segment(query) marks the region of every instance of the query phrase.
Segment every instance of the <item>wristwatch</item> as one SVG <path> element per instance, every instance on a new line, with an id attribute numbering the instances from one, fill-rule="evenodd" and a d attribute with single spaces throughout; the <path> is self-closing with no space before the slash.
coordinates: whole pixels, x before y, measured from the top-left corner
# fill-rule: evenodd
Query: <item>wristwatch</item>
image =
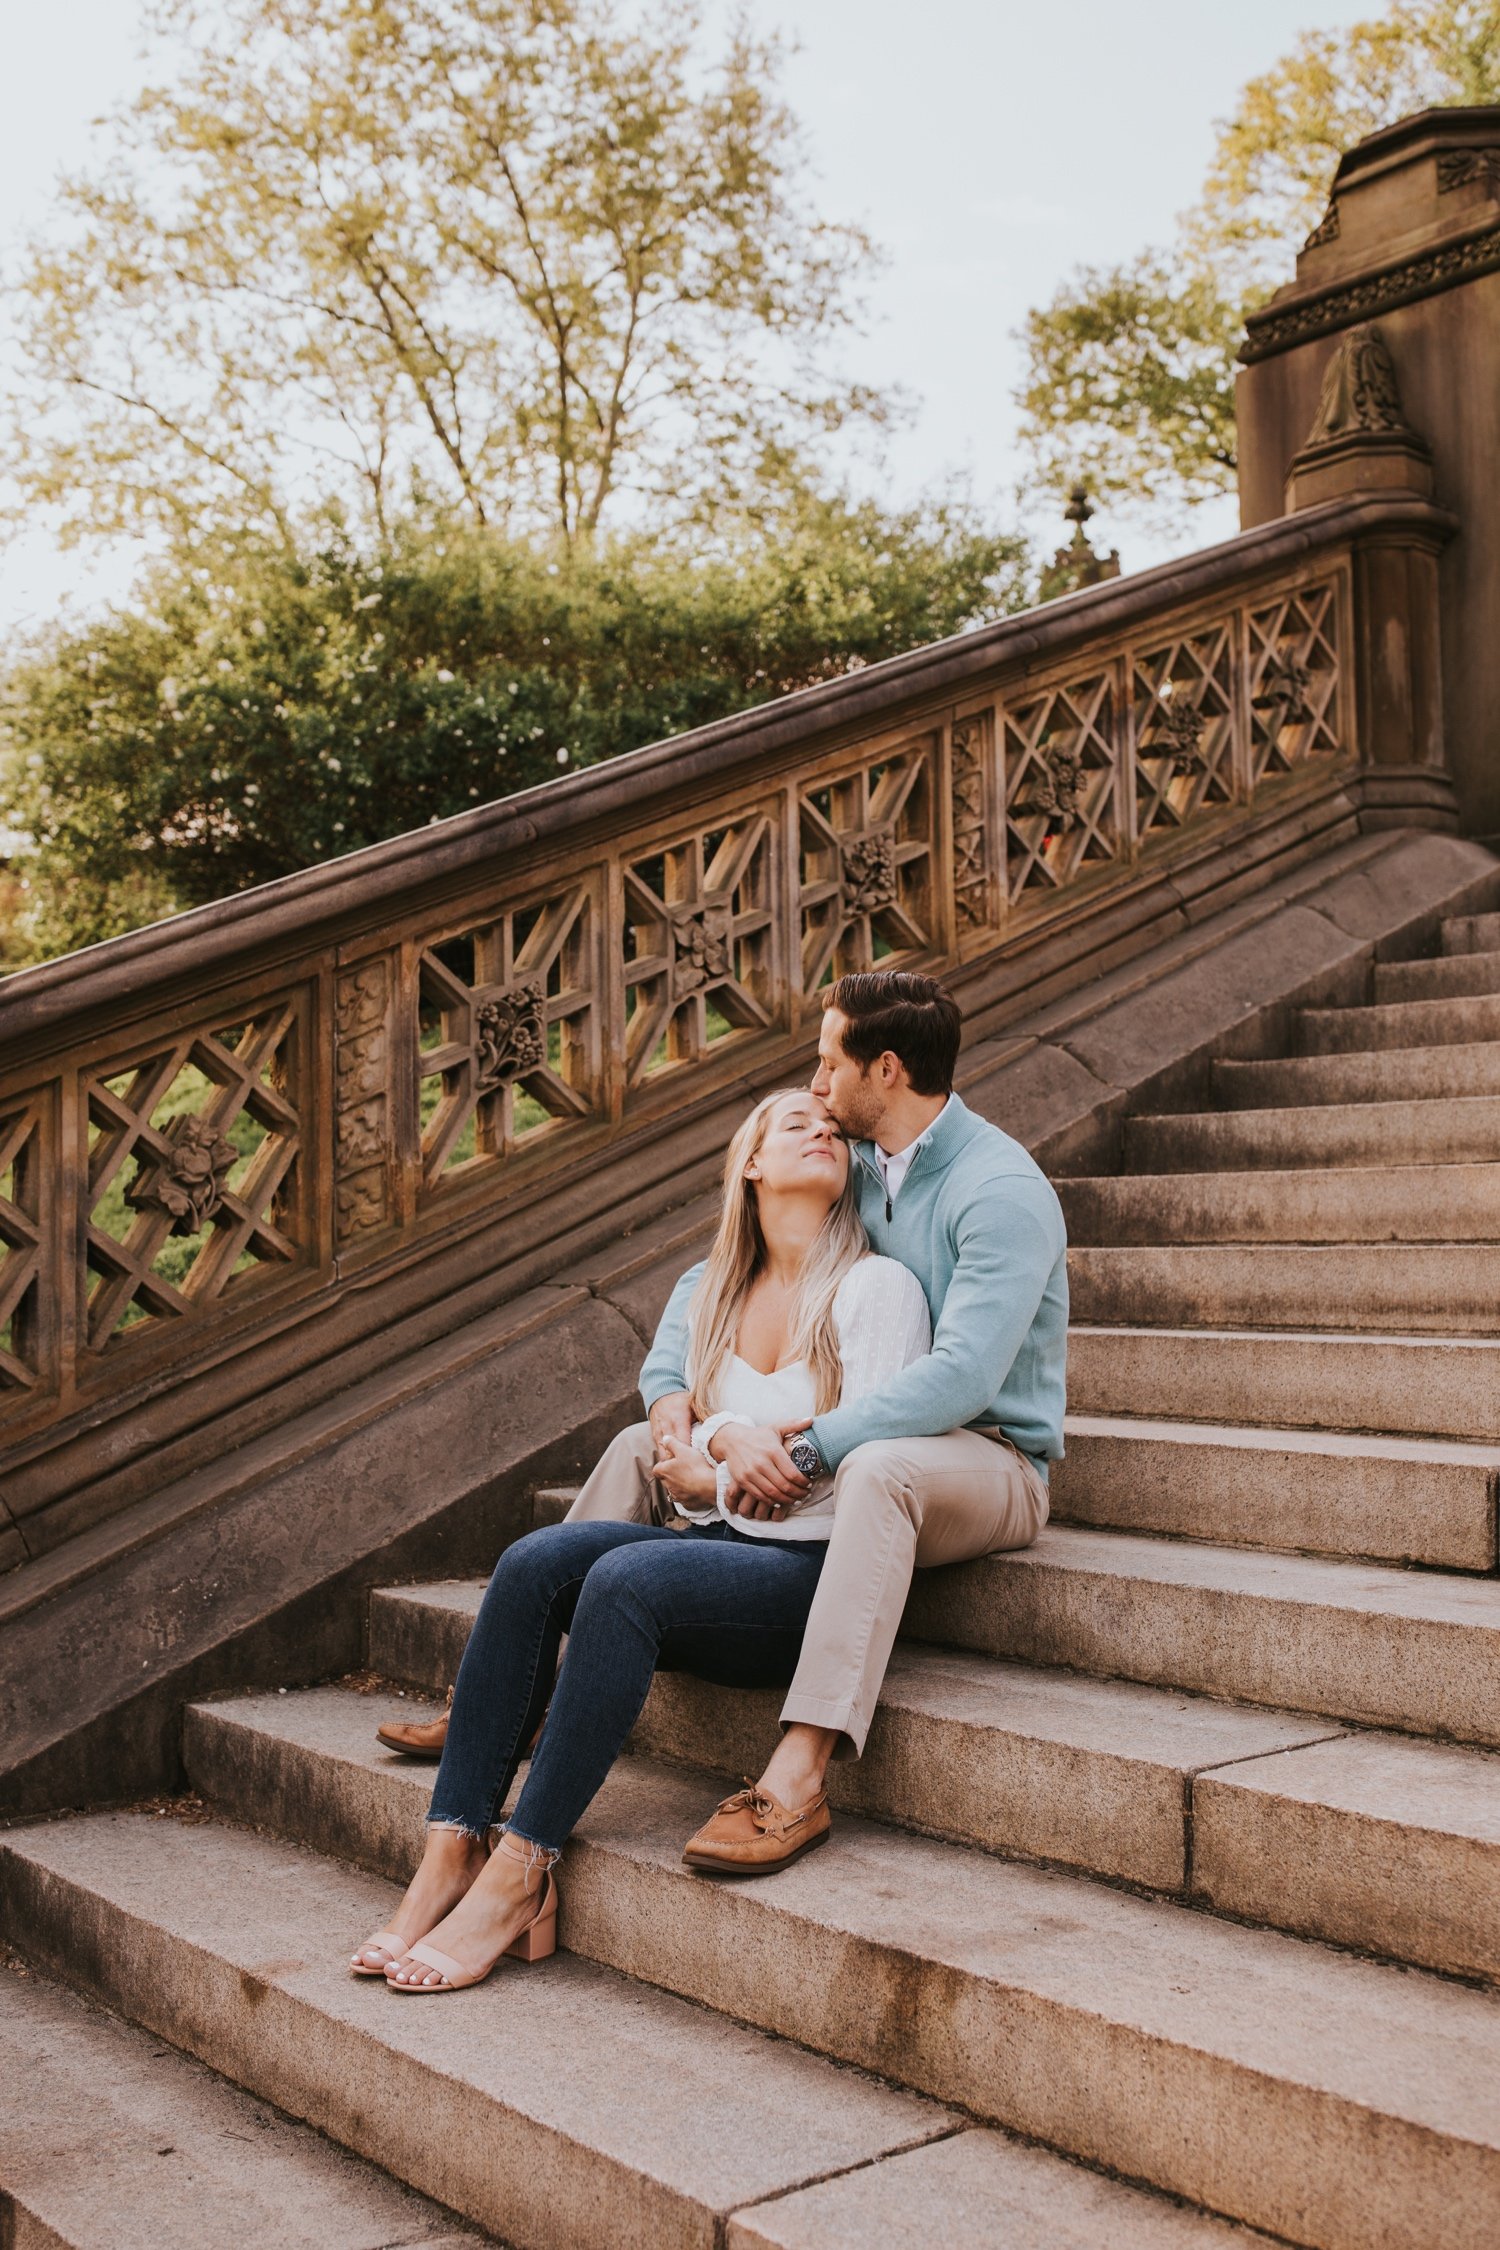
<path id="1" fill-rule="evenodd" d="M 789 1456 L 794 1466 L 811 1483 L 824 1473 L 824 1464 L 816 1444 L 807 1433 L 802 1433 L 793 1440 L 788 1449 Z"/>

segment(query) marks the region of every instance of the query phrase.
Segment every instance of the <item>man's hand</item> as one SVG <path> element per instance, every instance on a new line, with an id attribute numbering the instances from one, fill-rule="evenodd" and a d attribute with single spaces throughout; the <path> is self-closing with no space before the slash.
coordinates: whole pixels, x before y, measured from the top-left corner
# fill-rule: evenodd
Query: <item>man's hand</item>
<path id="1" fill-rule="evenodd" d="M 683 1447 L 690 1446 L 693 1426 L 690 1393 L 685 1390 L 663 1396 L 649 1410 L 648 1421 L 659 1458 L 664 1454 L 667 1439 L 674 1439 Z"/>
<path id="2" fill-rule="evenodd" d="M 807 1496 L 810 1485 L 793 1464 L 783 1441 L 811 1425 L 806 1419 L 781 1431 L 771 1427 L 724 1424 L 709 1442 L 709 1452 L 728 1467 L 730 1475 L 729 1507 L 733 1512 L 763 1520 L 781 1520 L 789 1508 Z"/>

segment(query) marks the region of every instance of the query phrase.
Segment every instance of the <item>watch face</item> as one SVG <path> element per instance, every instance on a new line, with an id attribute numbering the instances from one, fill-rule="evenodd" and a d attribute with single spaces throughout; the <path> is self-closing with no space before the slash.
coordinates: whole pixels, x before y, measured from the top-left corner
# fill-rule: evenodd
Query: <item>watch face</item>
<path id="1" fill-rule="evenodd" d="M 822 1467 L 821 1458 L 814 1443 L 804 1437 L 795 1440 L 790 1449 L 790 1458 L 801 1473 L 810 1478 L 816 1476 Z"/>

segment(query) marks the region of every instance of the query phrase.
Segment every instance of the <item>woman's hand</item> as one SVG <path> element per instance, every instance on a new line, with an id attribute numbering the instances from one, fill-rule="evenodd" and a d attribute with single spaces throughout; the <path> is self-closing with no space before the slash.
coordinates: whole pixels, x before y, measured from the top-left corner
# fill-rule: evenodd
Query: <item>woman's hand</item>
<path id="1" fill-rule="evenodd" d="M 689 1506 L 713 1505 L 717 1492 L 717 1472 L 713 1462 L 676 1436 L 667 1435 L 658 1444 L 658 1458 L 653 1462 L 651 1474 L 673 1500 Z"/>

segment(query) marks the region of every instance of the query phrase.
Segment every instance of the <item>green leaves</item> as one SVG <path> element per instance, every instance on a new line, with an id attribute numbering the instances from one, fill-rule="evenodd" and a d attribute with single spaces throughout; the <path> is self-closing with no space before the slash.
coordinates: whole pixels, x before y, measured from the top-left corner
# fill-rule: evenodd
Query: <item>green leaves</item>
<path id="1" fill-rule="evenodd" d="M 773 521 L 717 551 L 626 542 L 538 546 L 456 524 L 402 530 L 373 555 L 336 536 L 301 557 L 251 537 L 197 545 L 156 570 L 141 611 L 46 635 L 11 671 L 0 707 L 0 824 L 31 839 L 16 871 L 29 885 L 23 916 L 33 951 L 44 956 L 423 824 L 1019 607 L 1027 597 L 1020 550 L 953 507 L 897 516 L 792 492 Z"/>
<path id="2" fill-rule="evenodd" d="M 1081 270 L 1026 323 L 1027 373 L 1017 397 L 1024 414 L 1022 433 L 1038 484 L 1059 494 L 1081 475 L 1096 493 L 1178 528 L 1193 506 L 1235 487 L 1234 370 L 1246 314 L 1292 275 L 1297 250 L 1322 213 L 1340 154 L 1371 131 L 1428 104 L 1492 102 L 1500 98 L 1500 4 L 1495 0 L 1410 0 L 1377 19 L 1303 36 L 1289 55 L 1245 86 L 1234 115 L 1223 125 L 1199 202 L 1182 219 L 1176 244 L 1113 270 Z"/>
<path id="3" fill-rule="evenodd" d="M 112 121 L 110 159 L 99 176 L 66 182 L 49 239 L 34 248 L 22 284 L 29 379 L 4 455 L 25 507 L 44 499 L 79 537 L 231 525 L 294 546 L 294 524 L 331 499 L 374 537 L 410 512 L 416 492 L 473 523 L 586 537 L 623 501 L 631 520 L 679 523 L 745 488 L 766 445 L 806 447 L 818 426 L 865 417 L 869 402 L 829 364 L 830 341 L 852 318 L 869 243 L 811 210 L 797 125 L 777 94 L 778 46 L 737 27 L 716 59 L 705 58 L 696 10 L 674 3 L 633 30 L 602 0 L 226 0 L 207 25 L 173 3 L 155 11 L 171 73 Z"/>

